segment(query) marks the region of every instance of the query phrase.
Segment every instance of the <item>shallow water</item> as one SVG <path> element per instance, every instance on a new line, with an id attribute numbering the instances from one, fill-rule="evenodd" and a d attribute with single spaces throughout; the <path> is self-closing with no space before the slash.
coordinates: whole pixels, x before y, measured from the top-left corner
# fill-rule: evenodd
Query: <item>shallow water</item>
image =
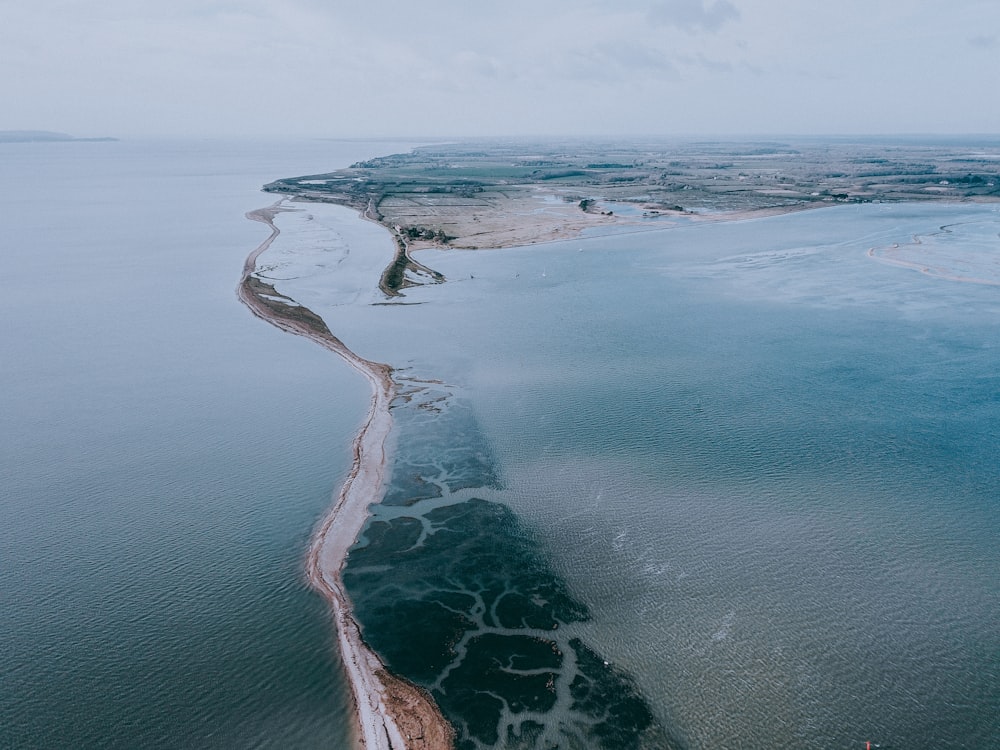
<path id="1" fill-rule="evenodd" d="M 301 566 L 309 534 L 349 467 L 351 441 L 368 405 L 367 383 L 315 344 L 289 336 L 257 320 L 237 301 L 234 291 L 245 256 L 267 235 L 263 226 L 245 220 L 244 212 L 274 202 L 258 188 L 275 177 L 342 166 L 402 144 L 313 142 L 119 142 L 0 145 L 0 187 L 5 219 L 0 251 L 5 282 L 0 302 L 0 414 L 0 474 L 3 478 L 0 533 L 0 746 L 14 748 L 343 747 L 351 720 L 324 604 L 306 586 Z"/>
<path id="2" fill-rule="evenodd" d="M 458 731 L 458 750 L 491 747 L 559 747 L 572 748 L 668 747 L 672 744 L 631 679 L 590 648 L 575 626 L 591 619 L 586 606 L 572 596 L 561 577 L 551 569 L 534 534 L 502 502 L 488 501 L 477 495 L 502 489 L 491 452 L 468 405 L 440 384 L 405 381 L 393 408 L 398 444 L 392 485 L 351 554 L 343 577 L 368 641 L 393 671 L 426 688 Z"/>
<path id="3" fill-rule="evenodd" d="M 363 547 L 364 567 L 384 576 L 415 536 L 451 522 L 435 517 L 451 498 L 427 479 L 455 476 L 454 456 L 489 456 L 488 480 L 457 495 L 497 504 L 515 520 L 496 525 L 494 544 L 520 555 L 503 534 L 534 540 L 532 570 L 559 583 L 589 617 L 565 625 L 639 695 L 676 747 L 848 747 L 870 741 L 884 747 L 986 747 L 1000 744 L 1000 644 L 994 624 L 1000 611 L 996 549 L 1000 487 L 1000 353 L 995 334 L 1000 315 L 998 288 L 937 278 L 871 259 L 867 253 L 952 227 L 937 257 L 950 269 L 972 252 L 983 269 L 1000 253 L 1000 216 L 993 206 L 864 205 L 725 224 L 700 224 L 492 252 L 424 252 L 419 260 L 449 277 L 446 284 L 408 290 L 404 305 L 343 305 L 320 297 L 305 273 L 282 290 L 294 297 L 297 283 L 334 331 L 362 356 L 399 367 L 410 381 L 440 381 L 459 411 L 425 409 L 399 426 L 391 506 L 377 510 L 381 562 Z M 442 583 L 401 581 L 400 591 L 375 594 L 361 609 L 368 637 L 390 653 L 398 633 L 379 629 L 396 596 L 423 598 Z M 502 718 L 511 725 L 529 717 L 508 694 Z M 537 727 L 528 722 L 509 742 L 531 746 Z M 565 704 L 556 701 L 545 722 L 571 722 Z M 425 685 L 444 684 L 427 672 Z M 393 523 L 401 536 L 386 542 Z M 456 592 L 470 583 L 452 578 Z"/>

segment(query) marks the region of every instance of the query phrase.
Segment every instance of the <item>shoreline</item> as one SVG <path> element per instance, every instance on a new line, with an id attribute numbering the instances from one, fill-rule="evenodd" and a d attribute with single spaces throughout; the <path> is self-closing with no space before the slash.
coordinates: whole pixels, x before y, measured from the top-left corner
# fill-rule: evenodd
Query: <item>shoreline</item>
<path id="1" fill-rule="evenodd" d="M 246 213 L 247 218 L 270 226 L 271 234 L 246 260 L 237 294 L 254 314 L 282 330 L 309 338 L 342 358 L 370 382 L 372 393 L 369 411 L 353 443 L 353 466 L 336 499 L 317 527 L 307 553 L 306 570 L 309 583 L 328 601 L 334 621 L 338 646 L 354 699 L 356 742 L 363 747 L 389 750 L 453 748 L 454 732 L 431 696 L 416 686 L 391 674 L 375 653 L 365 643 L 353 614 L 353 605 L 344 588 L 341 575 L 348 553 L 368 519 L 368 506 L 381 501 L 387 468 L 386 441 L 393 425 L 389 407 L 397 391 L 390 366 L 361 358 L 333 335 L 319 316 L 276 291 L 273 286 L 253 276 L 256 260 L 280 233 L 273 221 L 279 213 L 295 210 L 282 204 L 290 200 L 346 205 L 326 197 L 286 195 L 270 206 Z M 378 216 L 371 201 L 362 209 L 352 205 L 359 217 L 382 227 L 392 236 L 396 252 L 379 281 L 379 288 L 389 297 L 400 295 L 400 290 L 415 284 L 441 282 L 444 277 L 412 259 L 412 252 L 441 245 L 405 237 L 401 227 Z M 826 204 L 801 204 L 688 215 L 690 221 L 700 223 L 725 223 L 759 219 L 833 206 Z M 562 227 L 556 232 L 540 221 L 546 230 L 527 242 L 497 244 L 488 249 L 546 243 L 578 236 L 583 232 L 579 227 Z M 644 223 L 631 217 L 606 217 L 604 222 L 624 229 Z M 868 257 L 901 267 L 905 263 L 875 256 L 873 247 Z M 398 272 L 396 283 L 386 283 L 393 268 Z M 663 225 L 646 231 L 669 228 Z"/>
<path id="2" fill-rule="evenodd" d="M 925 246 L 922 237 L 945 233 L 950 234 L 952 225 L 942 225 L 937 232 L 923 235 L 913 235 L 910 243 L 903 245 L 896 244 L 886 247 L 872 247 L 866 252 L 867 257 L 877 262 L 918 272 L 931 277 L 950 281 L 991 286 L 1000 286 L 1000 280 L 966 275 L 959 275 L 943 266 L 932 265 L 928 259 L 912 259 L 905 257 L 906 250 Z"/>
<path id="3" fill-rule="evenodd" d="M 420 146 L 407 152 L 378 157 L 327 173 L 277 179 L 263 187 L 266 192 L 294 196 L 296 200 L 328 202 L 350 207 L 389 230 L 398 245 L 397 261 L 382 280 L 390 289 L 403 282 L 425 283 L 428 271 L 415 265 L 412 252 L 430 247 L 477 250 L 531 245 L 572 238 L 595 227 L 663 226 L 673 222 L 729 221 L 776 215 L 805 209 L 874 202 L 1000 201 L 1000 179 L 993 151 L 970 155 L 967 145 L 948 143 L 887 145 L 879 141 L 806 139 L 710 141 L 652 138 L 621 142 L 596 139 L 520 140 L 483 138 Z"/>
<path id="4" fill-rule="evenodd" d="M 280 232 L 273 219 L 285 210 L 282 199 L 270 206 L 248 212 L 246 218 L 266 224 L 272 233 L 246 258 L 236 296 L 257 317 L 286 332 L 305 337 L 336 354 L 368 380 L 372 390 L 369 411 L 353 443 L 353 460 L 351 469 L 334 502 L 312 536 L 306 559 L 306 574 L 311 585 L 325 598 L 331 610 L 342 663 L 351 687 L 356 716 L 355 736 L 358 744 L 369 750 L 440 750 L 453 747 L 454 731 L 428 694 L 391 673 L 363 640 L 341 577 L 348 553 L 368 518 L 368 506 L 381 500 L 387 465 L 385 445 L 393 424 L 389 408 L 396 391 L 390 366 L 361 358 L 339 340 L 316 314 L 277 292 L 274 287 L 253 276 L 257 258 L 268 249 Z"/>

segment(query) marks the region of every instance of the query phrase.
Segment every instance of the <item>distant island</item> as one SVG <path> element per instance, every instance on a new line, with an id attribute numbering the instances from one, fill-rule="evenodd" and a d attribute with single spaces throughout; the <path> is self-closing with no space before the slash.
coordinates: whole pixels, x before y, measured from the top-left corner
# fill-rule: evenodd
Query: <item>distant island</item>
<path id="1" fill-rule="evenodd" d="M 36 130 L 5 130 L 0 132 L 0 143 L 50 142 L 104 142 L 117 141 L 117 138 L 109 137 L 90 137 L 82 138 L 59 132 Z"/>

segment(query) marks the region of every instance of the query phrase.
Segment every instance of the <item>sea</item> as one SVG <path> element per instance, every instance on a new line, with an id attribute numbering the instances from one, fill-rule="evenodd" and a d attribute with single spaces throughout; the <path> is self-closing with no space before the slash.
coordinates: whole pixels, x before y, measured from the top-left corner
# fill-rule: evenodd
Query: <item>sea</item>
<path id="1" fill-rule="evenodd" d="M 730 222 L 647 222 L 560 242 L 494 251 L 428 250 L 418 258 L 446 278 L 389 299 L 376 290 L 378 266 L 394 249 L 388 233 L 341 207 L 297 203 L 276 219 L 282 235 L 258 261 L 258 275 L 318 315 L 357 355 L 392 366 L 398 387 L 387 492 L 348 559 L 345 577 L 364 636 L 393 670 L 428 690 L 457 729 L 458 748 L 984 748 L 1000 746 L 1000 338 L 1000 212 L 997 204 L 868 203 Z M 368 406 L 367 385 L 333 354 L 253 318 L 233 294 L 244 257 L 267 235 L 243 213 L 275 202 L 258 187 L 276 178 L 325 172 L 359 159 L 409 148 L 388 142 L 125 141 L 4 146 L 4 356 L 0 362 L 5 522 L 0 529 L 3 651 L 0 655 L 0 745 L 14 747 L 347 747 L 350 712 L 324 605 L 306 586 L 301 566 L 309 535 L 347 473 L 352 438 Z"/>
<path id="2" fill-rule="evenodd" d="M 354 141 L 125 140 L 110 142 L 0 144 L 0 184 L 4 221 L 0 249 L 5 291 L 0 297 L 0 478 L 0 748 L 346 748 L 351 715 L 325 605 L 308 588 L 302 566 L 310 534 L 350 466 L 350 444 L 368 409 L 368 386 L 359 376 L 316 345 L 281 332 L 253 317 L 234 294 L 246 256 L 269 235 L 264 225 L 246 220 L 245 212 L 274 202 L 260 187 L 278 176 L 334 169 L 377 154 L 408 149 L 410 144 Z"/>

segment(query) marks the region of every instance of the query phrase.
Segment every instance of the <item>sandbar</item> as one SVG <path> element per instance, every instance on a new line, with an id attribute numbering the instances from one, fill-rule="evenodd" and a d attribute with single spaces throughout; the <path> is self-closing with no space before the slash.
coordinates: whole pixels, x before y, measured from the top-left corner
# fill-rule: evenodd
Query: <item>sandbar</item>
<path id="1" fill-rule="evenodd" d="M 308 551 L 306 569 L 309 582 L 329 603 L 344 668 L 351 687 L 357 716 L 356 739 L 368 750 L 444 750 L 453 746 L 454 732 L 427 692 L 391 674 L 364 641 L 342 582 L 342 572 L 348 553 L 368 517 L 368 506 L 381 500 L 386 472 L 386 442 L 393 424 L 389 408 L 396 391 L 390 366 L 360 358 L 333 334 L 318 315 L 277 292 L 274 287 L 253 276 L 257 259 L 272 243 L 279 233 L 273 218 L 285 209 L 279 203 L 246 213 L 248 219 L 265 223 L 272 232 L 246 259 L 237 291 L 239 299 L 258 317 L 287 332 L 300 335 L 335 353 L 367 379 L 373 392 L 368 413 L 354 441 L 352 467 L 333 504 L 315 532 Z"/>

